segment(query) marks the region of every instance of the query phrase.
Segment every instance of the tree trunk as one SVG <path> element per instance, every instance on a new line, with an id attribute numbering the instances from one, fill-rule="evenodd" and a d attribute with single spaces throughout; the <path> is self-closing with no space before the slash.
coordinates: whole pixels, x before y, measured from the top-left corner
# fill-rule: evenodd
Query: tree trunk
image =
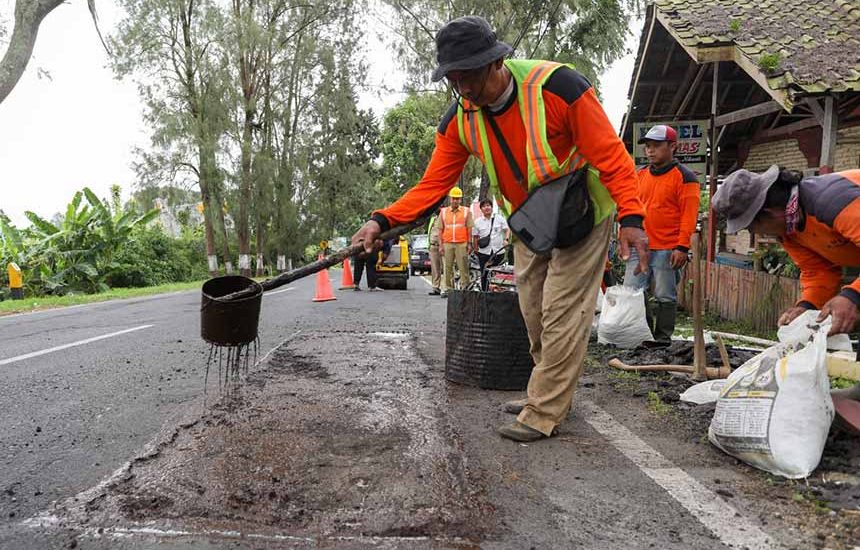
<path id="1" fill-rule="evenodd" d="M 240 275 L 251 276 L 250 261 L 249 208 L 251 201 L 252 176 L 251 172 L 252 138 L 252 113 L 246 110 L 242 136 L 241 153 L 241 183 L 239 199 L 239 218 L 237 222 L 237 231 L 239 243 L 239 263 Z"/>
<path id="2" fill-rule="evenodd" d="M 8 48 L 0 64 L 0 103 L 2 103 L 16 85 L 25 70 L 32 55 L 40 24 L 46 15 L 65 1 L 63 0 L 17 0 L 15 7 L 15 22 Z"/>

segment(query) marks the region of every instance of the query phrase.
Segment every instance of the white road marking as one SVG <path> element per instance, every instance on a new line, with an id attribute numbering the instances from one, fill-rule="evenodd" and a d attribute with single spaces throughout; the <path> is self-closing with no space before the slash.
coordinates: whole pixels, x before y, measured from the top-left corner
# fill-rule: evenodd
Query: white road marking
<path id="1" fill-rule="evenodd" d="M 769 550 L 782 547 L 753 522 L 741 515 L 728 503 L 683 470 L 678 467 L 595 404 L 590 402 L 582 402 L 581 406 L 586 412 L 585 421 L 604 437 L 618 450 L 650 478 L 665 490 L 725 544 L 735 547 L 753 550 Z"/>
<path id="2" fill-rule="evenodd" d="M 54 347 L 33 352 L 1 360 L 0 361 L 0 366 L 6 365 L 20 361 L 78 346 L 136 331 L 152 327 L 153 325 L 149 324 L 131 328 L 90 338 Z"/>
<path id="3" fill-rule="evenodd" d="M 418 277 L 426 283 L 426 284 L 432 288 L 432 281 L 427 277 L 429 276 L 423 275 L 425 276 L 420 276 Z"/>
<path id="4" fill-rule="evenodd" d="M 294 290 L 295 287 L 289 287 L 287 288 L 274 291 L 270 291 L 265 293 L 265 296 L 269 296 L 289 291 Z"/>

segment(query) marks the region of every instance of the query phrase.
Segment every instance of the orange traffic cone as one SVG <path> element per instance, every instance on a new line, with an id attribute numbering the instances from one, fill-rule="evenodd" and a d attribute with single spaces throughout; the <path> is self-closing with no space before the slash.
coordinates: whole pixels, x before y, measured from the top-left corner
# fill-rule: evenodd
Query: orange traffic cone
<path id="1" fill-rule="evenodd" d="M 333 294 L 331 283 L 329 278 L 328 271 L 324 269 L 318 272 L 316 282 L 316 291 L 315 296 L 313 299 L 314 302 L 321 302 L 325 301 L 336 300 L 336 298 Z"/>
<path id="2" fill-rule="evenodd" d="M 352 274 L 352 270 L 350 264 L 348 256 L 343 263 L 343 272 L 341 285 L 340 289 L 353 289 L 355 286 Z"/>

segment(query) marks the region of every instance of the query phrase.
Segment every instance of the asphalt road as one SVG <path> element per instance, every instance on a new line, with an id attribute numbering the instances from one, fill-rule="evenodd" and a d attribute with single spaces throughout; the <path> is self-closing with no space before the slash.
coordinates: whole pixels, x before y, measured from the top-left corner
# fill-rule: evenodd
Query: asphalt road
<path id="1" fill-rule="evenodd" d="M 227 407 L 213 378 L 204 394 L 204 372 L 209 349 L 199 338 L 199 295 L 195 291 L 0 318 L 0 548 L 173 548 L 298 547 L 375 548 L 463 547 L 495 549 L 544 548 L 641 548 L 806 547 L 807 541 L 795 528 L 781 524 L 734 488 L 751 484 L 743 472 L 699 440 L 681 440 L 655 426 L 640 403 L 619 399 L 599 384 L 581 388 L 571 417 L 557 438 L 527 446 L 499 439 L 492 430 L 509 419 L 497 406 L 515 393 L 481 391 L 443 381 L 445 300 L 427 296 L 428 284 L 412 277 L 409 291 L 361 292 L 337 291 L 338 301 L 314 304 L 312 278 L 264 296 L 261 323 L 261 353 L 284 345 L 252 372 L 253 388 Z M 303 513 L 336 520 L 294 523 L 280 516 L 262 528 L 259 519 L 230 515 L 230 529 L 184 521 L 176 504 L 129 519 L 128 503 L 181 484 L 191 476 L 197 457 L 213 456 L 212 443 L 229 455 L 229 427 L 235 419 L 253 427 L 255 418 L 307 427 L 299 435 L 315 435 L 304 449 L 342 446 L 346 432 L 354 433 L 348 447 L 367 463 L 366 477 L 352 478 L 350 487 L 368 488 L 381 502 L 399 498 L 397 508 L 382 516 L 363 512 L 342 523 L 343 504 L 329 506 L 319 491 L 355 466 L 346 450 L 333 461 L 302 463 L 302 470 L 316 485 L 305 489 Z M 442 468 L 447 486 L 427 497 L 419 513 L 405 505 Z M 343 421 L 347 417 L 369 419 L 329 435 L 320 426 Z M 123 483 L 103 483 L 137 457 L 133 476 L 126 473 Z M 385 433 L 386 441 L 378 453 L 374 450 L 374 433 Z M 250 448 L 262 444 L 246 434 L 240 445 Z M 383 479 L 394 463 L 401 479 Z M 401 527 L 373 531 L 373 522 Z M 284 463 L 290 456 L 266 456 L 265 460 Z M 160 442 L 158 458 L 152 454 L 152 442 Z M 249 497 L 248 509 L 257 505 L 257 497 Z M 408 518 L 425 513 L 421 524 Z M 196 518 L 219 514 L 211 509 Z M 377 454 L 390 454 L 383 465 Z"/>

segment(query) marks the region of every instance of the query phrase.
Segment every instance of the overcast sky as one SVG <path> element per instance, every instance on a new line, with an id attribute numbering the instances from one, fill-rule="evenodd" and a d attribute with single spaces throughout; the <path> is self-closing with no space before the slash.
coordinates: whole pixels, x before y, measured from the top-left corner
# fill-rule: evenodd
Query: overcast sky
<path id="1" fill-rule="evenodd" d="M 130 82 L 116 80 L 107 65 L 107 55 L 100 44 L 84 0 L 71 0 L 50 13 L 41 26 L 33 57 L 24 75 L 10 95 L 0 105 L 0 207 L 18 225 L 26 225 L 25 209 L 49 217 L 62 210 L 77 190 L 88 185 L 98 196 L 107 196 L 110 185 L 119 183 L 127 198 L 134 185 L 135 175 L 131 168 L 134 147 L 148 145 L 148 133 L 141 118 L 142 109 L 135 86 Z M 603 77 L 602 95 L 605 109 L 617 128 L 626 106 L 626 96 L 633 63 L 631 54 L 613 65 Z M 370 84 L 379 84 L 386 78 L 389 85 L 397 69 L 389 51 L 379 44 L 368 44 L 370 53 Z M 122 15 L 112 2 L 102 0 L 97 3 L 103 33 L 109 34 Z M 368 92 L 361 97 L 362 107 L 373 107 L 378 115 L 401 99 L 396 93 L 379 98 Z M 11 20 L 13 0 L 0 0 L 0 17 Z M 639 25 L 633 22 L 634 35 L 627 41 L 631 49 L 635 45 Z M 50 77 L 40 76 L 40 69 L 46 70 Z"/>

